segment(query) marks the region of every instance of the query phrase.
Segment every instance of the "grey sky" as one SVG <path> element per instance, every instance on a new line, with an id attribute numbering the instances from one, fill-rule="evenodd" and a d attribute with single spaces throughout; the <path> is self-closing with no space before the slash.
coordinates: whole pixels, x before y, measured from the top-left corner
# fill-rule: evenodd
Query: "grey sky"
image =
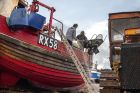
<path id="1" fill-rule="evenodd" d="M 108 13 L 114 12 L 131 11 L 136 11 L 140 10 L 140 5 L 139 7 L 140 0 L 39 0 L 51 6 L 54 6 L 56 9 L 55 15 L 54 16 L 61 20 L 65 23 L 65 22 L 72 23 L 76 22 L 80 24 L 78 25 L 85 26 L 86 26 L 90 24 L 91 23 L 100 21 L 109 19 L 108 18 Z"/>
<path id="2" fill-rule="evenodd" d="M 54 12 L 54 17 L 60 20 L 64 23 L 66 27 L 72 26 L 74 22 L 79 24 L 78 31 L 79 34 L 80 30 L 85 30 L 87 37 L 90 38 L 94 33 L 98 34 L 100 33 L 104 35 L 108 35 L 108 14 L 111 13 L 120 12 L 135 11 L 139 11 L 140 9 L 140 0 L 38 0 L 50 6 L 53 6 L 56 10 L 55 14 Z M 109 51 L 108 36 L 105 42 L 101 47 L 100 45 L 100 52 L 98 55 L 94 56 L 94 62 L 96 62 L 97 61 L 100 67 L 106 66 L 104 67 L 109 68 L 109 60 L 108 62 L 109 55 Z M 45 10 L 41 10 L 41 12 L 44 16 L 46 14 Z M 30 0 L 26 0 L 30 2 L 32 1 Z"/>
<path id="3" fill-rule="evenodd" d="M 140 5 L 139 7 L 140 0 L 38 0 L 40 1 L 50 6 L 51 6 L 55 7 L 56 11 L 54 15 L 54 17 L 55 17 L 61 20 L 68 25 L 72 25 L 70 24 L 73 23 L 77 22 L 81 28 L 86 28 L 91 24 L 95 22 L 98 22 L 103 20 L 107 20 L 108 18 L 108 13 L 116 12 L 129 11 L 136 11 L 140 10 Z M 30 1 L 32 0 L 27 0 Z"/>

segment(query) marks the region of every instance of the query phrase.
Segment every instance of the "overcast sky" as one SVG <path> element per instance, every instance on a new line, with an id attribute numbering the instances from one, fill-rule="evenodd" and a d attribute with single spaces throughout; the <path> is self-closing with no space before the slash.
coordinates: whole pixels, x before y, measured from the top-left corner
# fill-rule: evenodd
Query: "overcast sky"
<path id="1" fill-rule="evenodd" d="M 103 34 L 104 36 L 108 35 L 108 14 L 111 13 L 120 12 L 135 11 L 139 11 L 140 9 L 140 0 L 38 0 L 50 6 L 53 6 L 56 10 L 55 14 L 54 12 L 54 17 L 62 21 L 66 27 L 72 26 L 74 22 L 79 24 L 78 30 L 77 34 L 78 33 L 82 30 L 83 30 L 86 32 L 86 36 L 89 38 L 91 38 L 93 34 Z M 95 56 L 94 57 L 94 64 L 97 60 L 98 66 L 99 64 L 98 68 L 109 68 L 109 62 L 108 57 L 109 59 L 109 53 L 108 36 L 107 38 L 102 46 L 100 46 L 100 53 Z M 48 13 L 48 10 L 42 9 L 44 10 L 39 9 L 42 14 L 47 16 L 46 10 Z M 26 0 L 30 2 L 33 0 Z"/>

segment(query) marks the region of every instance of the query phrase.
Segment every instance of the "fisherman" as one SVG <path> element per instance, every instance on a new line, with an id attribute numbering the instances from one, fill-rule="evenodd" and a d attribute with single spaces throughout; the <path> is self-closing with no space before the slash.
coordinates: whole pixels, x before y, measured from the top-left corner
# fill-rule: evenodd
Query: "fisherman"
<path id="1" fill-rule="evenodd" d="M 77 40 L 76 35 L 76 29 L 78 26 L 78 24 L 74 24 L 72 27 L 68 28 L 67 32 L 66 33 L 66 37 L 70 45 L 72 45 L 72 41 L 75 40 Z"/>
<path id="2" fill-rule="evenodd" d="M 87 37 L 85 36 L 85 32 L 84 31 L 80 31 L 82 32 L 78 35 L 77 36 L 78 41 L 79 41 L 83 48 L 85 48 L 88 41 Z"/>

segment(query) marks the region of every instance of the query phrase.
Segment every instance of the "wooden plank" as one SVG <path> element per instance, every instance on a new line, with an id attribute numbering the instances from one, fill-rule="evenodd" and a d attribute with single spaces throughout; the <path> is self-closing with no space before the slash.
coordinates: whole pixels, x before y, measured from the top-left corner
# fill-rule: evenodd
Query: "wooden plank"
<path id="1" fill-rule="evenodd" d="M 120 85 L 118 81 L 116 80 L 100 80 L 100 87 L 119 87 Z"/>
<path id="2" fill-rule="evenodd" d="M 108 73 L 112 74 L 116 73 L 114 71 L 110 70 L 101 70 L 103 71 L 99 71 L 103 74 Z"/>
<path id="3" fill-rule="evenodd" d="M 0 52 L 3 53 L 3 54 L 11 57 L 19 60 L 24 60 L 35 63 L 36 64 L 51 68 L 57 69 L 60 70 L 68 71 L 72 72 L 77 73 L 76 67 L 71 67 L 73 66 L 67 65 L 67 66 L 61 63 L 60 64 L 58 60 L 58 63 L 57 60 L 53 61 L 55 60 L 52 61 L 48 59 L 47 60 L 47 56 L 46 59 L 40 58 L 36 56 L 31 55 L 26 53 L 24 54 L 22 51 L 21 53 L 16 51 L 12 51 L 5 48 L 7 47 L 3 48 L 1 45 L 0 47 Z"/>
<path id="4" fill-rule="evenodd" d="M 5 41 L 8 45 L 10 43 L 11 44 L 15 44 L 17 48 L 19 45 L 20 47 L 25 48 L 31 50 L 35 52 L 38 52 L 44 55 L 51 56 L 49 57 L 54 57 L 61 60 L 66 61 L 66 60 L 73 63 L 71 58 L 65 50 L 65 53 L 61 53 L 60 50 L 56 51 L 50 51 L 46 49 L 43 49 L 37 46 L 32 45 L 19 40 L 17 40 L 11 37 L 9 37 L 3 34 L 0 34 L 1 43 L 2 41 L 4 43 Z M 78 49 L 74 49 L 76 48 L 73 49 L 78 53 L 76 53 L 78 57 L 82 64 L 84 64 L 83 59 L 84 58 L 80 55 L 78 55 L 83 53 L 81 52 L 84 52 Z M 85 55 L 87 55 L 86 53 Z M 78 52 L 79 50 L 79 53 Z"/>
<path id="5" fill-rule="evenodd" d="M 29 49 L 27 49 L 23 47 L 19 46 L 15 46 L 14 44 L 9 43 L 7 44 L 6 42 L 2 42 L 0 45 L 0 49 L 1 53 L 6 54 L 4 55 L 8 55 L 15 58 L 16 59 L 29 61 L 33 63 L 41 65 L 46 67 L 53 68 L 55 69 L 68 71 L 78 74 L 78 72 L 76 68 L 74 63 L 72 62 L 60 60 L 59 59 L 48 56 L 41 54 L 38 52 L 33 51 Z M 83 66 L 85 69 L 87 68 L 83 65 Z"/>
<path id="6" fill-rule="evenodd" d="M 109 72 L 105 71 L 107 72 L 101 72 L 101 77 L 99 78 L 103 79 L 101 78 L 112 79 L 118 79 L 119 78 L 117 74 L 116 73 L 112 71 L 107 71 Z"/>
<path id="7" fill-rule="evenodd" d="M 1 43 L 2 42 L 4 42 L 14 44 L 17 46 L 19 46 L 33 51 L 38 52 L 45 55 L 52 57 L 55 57 L 62 60 L 64 59 L 65 60 L 66 59 L 72 61 L 72 59 L 67 56 L 65 55 L 67 54 L 63 55 L 60 53 L 59 53 L 56 51 L 51 52 L 46 49 L 43 49 L 37 46 L 32 45 L 19 40 L 17 40 L 13 38 L 6 36 L 2 34 L 0 34 Z"/>
<path id="8" fill-rule="evenodd" d="M 136 18 L 140 17 L 140 12 L 139 11 L 135 11 L 133 12 L 127 12 L 113 13 L 109 14 L 109 20 L 117 19 L 126 18 L 133 18 L 138 17 Z"/>
<path id="9" fill-rule="evenodd" d="M 106 88 L 108 89 L 102 89 L 101 88 L 100 93 L 120 93 L 120 89 L 110 88 Z"/>
<path id="10" fill-rule="evenodd" d="M 118 79 L 119 78 L 117 74 L 115 73 L 101 73 L 101 74 L 100 78 L 103 79 L 101 78 L 112 79 Z"/>

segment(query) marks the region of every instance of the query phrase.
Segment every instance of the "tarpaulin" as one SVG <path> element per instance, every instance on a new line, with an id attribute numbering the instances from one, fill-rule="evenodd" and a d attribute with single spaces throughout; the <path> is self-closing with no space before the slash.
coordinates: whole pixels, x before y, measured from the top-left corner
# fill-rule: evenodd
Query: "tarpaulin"
<path id="1" fill-rule="evenodd" d="M 12 11 L 15 7 L 16 6 L 18 5 L 19 0 L 0 0 L 0 15 L 2 15 L 8 17 L 9 17 Z"/>

